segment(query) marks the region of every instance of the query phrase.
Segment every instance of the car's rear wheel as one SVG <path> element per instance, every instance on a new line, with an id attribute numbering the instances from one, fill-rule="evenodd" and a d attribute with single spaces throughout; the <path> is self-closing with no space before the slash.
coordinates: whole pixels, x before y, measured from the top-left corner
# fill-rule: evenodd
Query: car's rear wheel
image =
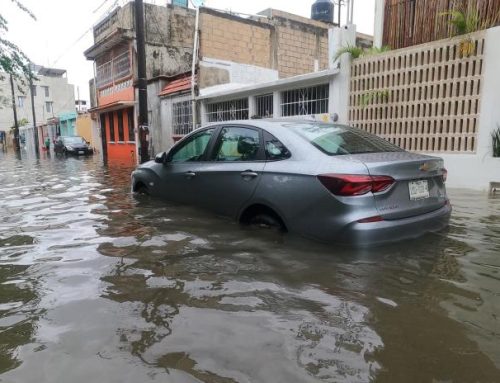
<path id="1" fill-rule="evenodd" d="M 240 220 L 241 224 L 254 226 L 264 228 L 272 229 L 285 232 L 287 230 L 285 225 L 283 221 L 276 212 L 266 206 L 262 205 L 253 205 L 245 210 L 245 212 L 241 215 Z"/>

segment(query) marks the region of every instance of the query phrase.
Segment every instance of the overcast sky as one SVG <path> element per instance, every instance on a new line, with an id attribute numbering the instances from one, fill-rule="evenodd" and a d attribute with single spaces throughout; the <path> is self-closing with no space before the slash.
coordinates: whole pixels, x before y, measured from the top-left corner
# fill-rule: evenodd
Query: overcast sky
<path id="1" fill-rule="evenodd" d="M 2 4 L 2 14 L 7 18 L 9 25 L 8 37 L 22 49 L 34 63 L 41 65 L 67 69 L 69 82 L 75 85 L 75 98 L 78 86 L 80 93 L 80 98 L 89 100 L 88 80 L 93 76 L 92 63 L 85 59 L 82 52 L 93 44 L 91 28 L 97 22 L 112 8 L 115 3 L 126 3 L 126 0 L 21 0 L 37 17 L 36 22 L 21 11 L 9 0 L 0 0 Z M 309 18 L 312 1 L 297 0 L 254 0 L 250 1 L 220 0 L 205 0 L 205 5 L 219 9 L 230 9 L 235 12 L 253 14 L 270 7 L 301 15 Z M 355 0 L 354 21 L 359 32 L 373 34 L 374 0 Z M 148 0 L 148 2 L 164 5 L 168 0 Z"/>

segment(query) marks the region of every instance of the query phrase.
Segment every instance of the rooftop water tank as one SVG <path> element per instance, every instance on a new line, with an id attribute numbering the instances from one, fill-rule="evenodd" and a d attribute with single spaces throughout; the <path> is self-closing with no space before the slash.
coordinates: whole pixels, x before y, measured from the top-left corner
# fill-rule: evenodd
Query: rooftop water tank
<path id="1" fill-rule="evenodd" d="M 334 13 L 334 3 L 330 0 L 316 0 L 316 2 L 312 5 L 311 10 L 311 18 L 314 20 L 326 22 L 333 23 Z"/>

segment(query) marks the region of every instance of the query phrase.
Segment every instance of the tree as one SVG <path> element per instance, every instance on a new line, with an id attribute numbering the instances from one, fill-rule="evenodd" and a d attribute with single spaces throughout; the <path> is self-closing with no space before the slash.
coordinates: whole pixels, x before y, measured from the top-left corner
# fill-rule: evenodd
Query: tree
<path id="1" fill-rule="evenodd" d="M 4 79 L 6 73 L 10 78 L 11 84 L 13 84 L 13 80 L 24 85 L 25 83 L 24 79 L 33 79 L 33 75 L 31 70 L 30 61 L 28 57 L 24 53 L 17 45 L 6 37 L 6 33 L 8 32 L 8 23 L 5 17 L 0 12 L 0 80 Z M 33 13 L 18 0 L 11 0 L 21 11 L 29 15 L 33 20 L 37 20 Z M 14 121 L 14 145 L 18 150 L 19 146 L 19 135 L 18 122 Z M 0 95 L 0 106 L 5 103 L 6 99 L 4 95 Z M 14 119 L 16 120 L 15 113 L 15 107 L 14 109 Z M 14 93 L 13 86 L 12 87 L 12 93 Z M 15 99 L 12 99 L 12 103 L 14 103 Z"/>
<path id="2" fill-rule="evenodd" d="M 24 79 L 32 76 L 30 65 L 30 61 L 20 48 L 13 42 L 7 39 L 5 35 L 8 31 L 8 22 L 0 12 L 0 72 L 2 72 L 12 76 L 21 83 L 24 83 Z M 11 0 L 20 10 L 30 16 L 33 20 L 37 20 L 34 14 L 18 0 Z"/>

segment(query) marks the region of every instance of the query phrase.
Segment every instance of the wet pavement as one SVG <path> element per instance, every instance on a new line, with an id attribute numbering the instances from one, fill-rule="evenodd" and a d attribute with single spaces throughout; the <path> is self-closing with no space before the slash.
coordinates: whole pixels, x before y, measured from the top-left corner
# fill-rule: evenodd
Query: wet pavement
<path id="1" fill-rule="evenodd" d="M 39 160 L 18 159 L 12 154 L 0 153 L 0 382 L 229 382 L 500 382 L 500 198 L 463 190 L 449 190 L 454 210 L 450 227 L 446 232 L 386 247 L 358 250 L 321 245 L 295 237 L 257 229 L 244 228 L 224 218 L 145 197 L 137 199 L 129 193 L 130 168 L 104 168 L 98 158 L 43 158 Z"/>

